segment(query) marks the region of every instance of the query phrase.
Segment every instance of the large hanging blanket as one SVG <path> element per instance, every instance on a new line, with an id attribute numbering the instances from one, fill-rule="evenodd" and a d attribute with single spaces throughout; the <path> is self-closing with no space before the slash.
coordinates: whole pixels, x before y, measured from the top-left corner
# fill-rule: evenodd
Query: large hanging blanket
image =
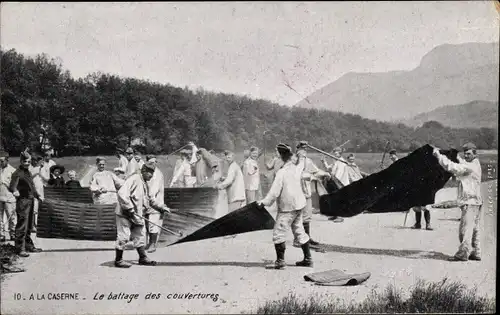
<path id="1" fill-rule="evenodd" d="M 40 208 L 39 213 L 37 231 L 37 236 L 43 238 L 53 238 L 104 241 L 116 239 L 116 220 L 115 213 L 116 205 L 93 205 L 91 191 L 84 187 L 77 189 L 72 188 L 45 188 L 45 200 Z M 215 220 L 218 199 L 218 190 L 211 188 L 167 188 L 164 195 L 166 204 L 171 208 L 176 209 L 175 213 L 167 214 L 163 224 L 165 228 L 176 231 L 180 231 L 186 236 L 209 223 Z M 165 244 L 176 242 L 180 237 L 164 234 L 159 239 Z"/>
<path id="2" fill-rule="evenodd" d="M 158 246 L 161 247 L 179 243 L 273 228 L 274 220 L 264 208 L 258 208 L 255 202 L 229 214 L 217 219 L 220 215 L 219 190 L 212 188 L 166 188 L 165 193 L 165 203 L 171 208 L 176 209 L 171 214 L 165 214 L 162 227 L 174 233 L 164 231 L 160 232 Z M 116 239 L 116 218 L 115 213 L 116 205 L 93 205 L 91 193 L 88 189 L 48 188 L 45 193 L 45 199 L 39 211 L 37 237 L 80 240 L 111 241 Z"/>
<path id="3" fill-rule="evenodd" d="M 377 213 L 392 212 L 403 212 L 415 206 L 423 206 L 434 203 L 434 198 L 437 191 L 442 188 L 450 178 L 451 174 L 443 169 L 438 163 L 437 159 L 432 155 L 433 147 L 426 145 L 399 160 L 386 169 L 355 182 L 334 192 L 324 195 L 320 197 L 320 213 L 330 216 L 351 217 L 366 211 Z M 452 161 L 457 162 L 458 150 L 441 150 L 441 153 L 449 157 Z"/>

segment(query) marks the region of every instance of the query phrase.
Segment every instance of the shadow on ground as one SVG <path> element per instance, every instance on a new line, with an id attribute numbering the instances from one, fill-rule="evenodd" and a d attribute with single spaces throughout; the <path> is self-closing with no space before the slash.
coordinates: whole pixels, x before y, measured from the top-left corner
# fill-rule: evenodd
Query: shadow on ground
<path id="1" fill-rule="evenodd" d="M 68 249 L 52 249 L 42 251 L 44 252 L 91 252 L 110 251 L 115 251 L 115 249 L 113 248 L 76 248 L 72 249 L 70 248 Z"/>
<path id="2" fill-rule="evenodd" d="M 364 248 L 344 246 L 339 245 L 327 244 L 320 244 L 319 246 L 315 246 L 313 250 L 324 253 L 329 252 L 334 252 L 354 254 L 376 255 L 387 256 L 391 256 L 403 258 L 414 259 L 428 259 L 448 261 L 447 260 L 452 257 L 440 252 L 431 251 L 411 250 L 404 250 L 382 249 Z"/>
<path id="3" fill-rule="evenodd" d="M 239 262 L 229 261 L 221 262 L 211 261 L 189 262 L 171 262 L 157 261 L 157 264 L 154 266 L 146 266 L 149 267 L 188 267 L 211 266 L 232 266 L 250 268 L 264 268 L 267 264 L 264 262 Z M 114 267 L 114 261 L 109 261 L 101 264 L 100 266 L 109 267 Z M 147 267 L 138 265 L 138 261 L 128 260 L 126 261 L 130 263 L 135 266 L 136 265 L 139 267 Z"/>

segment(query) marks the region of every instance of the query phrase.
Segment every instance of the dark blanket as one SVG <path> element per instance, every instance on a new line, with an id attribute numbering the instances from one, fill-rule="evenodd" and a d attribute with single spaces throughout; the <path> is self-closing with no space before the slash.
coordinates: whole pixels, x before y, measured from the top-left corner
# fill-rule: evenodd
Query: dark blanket
<path id="1" fill-rule="evenodd" d="M 186 237 L 179 240 L 172 245 L 177 244 L 225 236 L 238 234 L 262 230 L 270 230 L 274 228 L 275 220 L 264 207 L 259 207 L 256 202 L 253 202 L 220 218 L 212 222 Z"/>
<path id="2" fill-rule="evenodd" d="M 353 183 L 336 191 L 320 197 L 320 213 L 329 216 L 351 217 L 366 211 L 377 213 L 394 212 L 404 212 L 415 206 L 423 206 L 434 203 L 435 193 L 444 186 L 452 175 L 442 168 L 432 153 L 433 149 L 430 145 L 425 145 L 405 157 L 398 160 L 388 168 Z M 456 163 L 458 150 L 441 150 L 440 152 L 448 157 Z"/>

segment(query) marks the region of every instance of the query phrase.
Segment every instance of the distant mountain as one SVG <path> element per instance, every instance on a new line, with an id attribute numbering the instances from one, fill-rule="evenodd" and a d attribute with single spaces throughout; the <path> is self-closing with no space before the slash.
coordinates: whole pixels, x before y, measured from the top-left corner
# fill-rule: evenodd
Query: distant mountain
<path id="1" fill-rule="evenodd" d="M 296 105 L 306 108 L 321 108 L 361 115 L 367 118 L 388 121 L 396 121 L 408 119 L 420 113 L 428 112 L 446 104 L 463 104 L 476 100 L 498 101 L 499 79 L 499 42 L 495 43 L 470 43 L 454 45 L 447 44 L 436 47 L 423 57 L 419 66 L 412 71 L 397 71 L 381 73 L 348 73 L 337 80 L 318 90 Z"/>
<path id="2" fill-rule="evenodd" d="M 440 107 L 429 112 L 420 114 L 408 120 L 400 121 L 403 123 L 410 126 L 417 127 L 428 121 L 435 121 L 439 122 L 445 126 L 457 128 L 478 128 L 485 127 L 498 129 L 498 102 L 480 101 L 474 101 L 460 105 L 452 105 Z"/>

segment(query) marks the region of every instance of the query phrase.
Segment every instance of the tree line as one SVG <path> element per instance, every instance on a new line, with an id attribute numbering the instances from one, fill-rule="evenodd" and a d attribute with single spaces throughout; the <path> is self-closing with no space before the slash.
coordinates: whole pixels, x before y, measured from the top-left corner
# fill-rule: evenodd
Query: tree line
<path id="1" fill-rule="evenodd" d="M 360 116 L 332 111 L 281 106 L 268 100 L 256 99 L 234 94 L 209 92 L 202 89 L 194 90 L 132 78 L 124 78 L 111 74 L 93 73 L 83 78 L 74 78 L 55 60 L 44 54 L 29 58 L 13 50 L 1 51 L 1 145 L 12 154 L 17 154 L 26 148 L 39 149 L 46 140 L 59 155 L 84 155 L 113 154 L 117 147 L 123 148 L 134 143 L 144 153 L 166 154 L 190 141 L 208 149 L 221 150 L 242 150 L 254 145 L 272 150 L 279 140 L 294 145 L 297 140 L 307 140 L 315 146 L 328 150 L 348 140 L 347 149 L 352 152 L 383 152 L 390 140 L 390 147 L 402 151 L 411 151 L 427 143 L 435 144 L 440 147 L 459 147 L 466 141 L 472 141 L 481 149 L 497 148 L 497 131 L 489 128 L 471 129 L 448 128 L 437 122 L 428 122 L 417 128 L 366 119 Z"/>

